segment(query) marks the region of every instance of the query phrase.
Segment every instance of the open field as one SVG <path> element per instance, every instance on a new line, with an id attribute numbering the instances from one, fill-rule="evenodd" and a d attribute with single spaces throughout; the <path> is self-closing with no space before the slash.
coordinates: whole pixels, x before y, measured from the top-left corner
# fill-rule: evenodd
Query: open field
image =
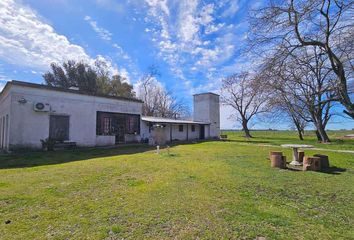
<path id="1" fill-rule="evenodd" d="M 240 132 L 228 133 L 233 141 L 225 142 L 206 142 L 173 146 L 168 154 L 165 148 L 159 156 L 148 146 L 128 146 L 111 149 L 80 149 L 67 151 L 42 153 L 38 152 L 23 154 L 0 156 L 0 239 L 253 239 L 258 236 L 263 236 L 269 239 L 354 239 L 354 210 L 354 154 L 323 151 L 306 151 L 307 154 L 324 153 L 329 155 L 332 168 L 326 172 L 308 172 L 272 169 L 267 159 L 268 151 L 280 148 L 260 146 L 255 144 L 295 143 L 296 135 L 290 132 L 255 132 L 254 144 L 245 145 Z M 353 139 L 318 147 L 337 149 L 354 149 Z M 283 149 L 289 160 L 291 155 L 290 149 Z M 314 140 L 306 140 L 306 143 L 314 144 Z M 4 222 L 8 220 L 12 221 L 8 225 Z"/>
<path id="2" fill-rule="evenodd" d="M 354 134 L 354 131 L 350 131 L 348 130 L 344 131 L 340 131 L 328 130 L 327 133 L 332 142 L 325 144 L 318 143 L 316 136 L 314 131 L 305 131 L 304 140 L 300 141 L 295 131 L 251 131 L 253 138 L 249 139 L 246 139 L 242 136 L 244 135 L 242 131 L 223 131 L 224 134 L 227 134 L 229 139 L 236 142 L 245 143 L 265 144 L 276 145 L 296 143 L 297 144 L 306 144 L 313 145 L 318 148 L 323 148 L 343 150 L 354 150 L 354 139 L 343 139 L 343 136 L 350 134 Z"/>

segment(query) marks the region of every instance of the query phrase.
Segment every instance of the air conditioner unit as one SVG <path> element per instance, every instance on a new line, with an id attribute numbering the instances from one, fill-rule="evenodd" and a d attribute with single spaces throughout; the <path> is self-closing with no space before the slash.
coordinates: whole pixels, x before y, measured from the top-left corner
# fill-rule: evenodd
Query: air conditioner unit
<path id="1" fill-rule="evenodd" d="M 34 102 L 34 111 L 43 112 L 49 112 L 50 110 L 50 105 L 47 103 L 40 102 L 36 102 L 35 104 Z"/>

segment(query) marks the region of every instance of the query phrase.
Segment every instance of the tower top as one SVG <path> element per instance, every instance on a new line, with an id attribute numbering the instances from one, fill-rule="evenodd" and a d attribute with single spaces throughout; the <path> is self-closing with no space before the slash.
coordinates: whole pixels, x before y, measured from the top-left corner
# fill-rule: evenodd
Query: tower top
<path id="1" fill-rule="evenodd" d="M 195 94 L 192 96 L 203 95 L 210 95 L 221 96 L 217 94 L 212 92 L 204 92 L 206 93 L 201 93 Z"/>

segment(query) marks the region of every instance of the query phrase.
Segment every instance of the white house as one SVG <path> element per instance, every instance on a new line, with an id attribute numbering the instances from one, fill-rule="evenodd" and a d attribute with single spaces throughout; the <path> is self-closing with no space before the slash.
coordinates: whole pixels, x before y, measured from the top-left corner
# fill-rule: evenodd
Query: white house
<path id="1" fill-rule="evenodd" d="M 194 120 L 182 120 L 148 117 L 142 116 L 142 103 L 139 99 L 88 94 L 78 90 L 66 89 L 31 83 L 16 81 L 9 81 L 0 94 L 0 148 L 7 150 L 19 148 L 41 148 L 41 139 L 51 138 L 64 142 L 73 142 L 80 146 L 101 146 L 132 142 L 138 142 L 149 139 L 150 143 L 157 143 L 178 140 L 188 140 L 218 137 L 220 128 L 219 105 L 219 96 L 212 93 L 194 95 Z"/>

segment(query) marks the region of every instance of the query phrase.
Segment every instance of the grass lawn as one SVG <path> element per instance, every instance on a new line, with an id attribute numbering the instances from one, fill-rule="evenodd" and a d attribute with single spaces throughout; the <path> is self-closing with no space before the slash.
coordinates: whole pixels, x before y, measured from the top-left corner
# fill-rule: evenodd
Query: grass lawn
<path id="1" fill-rule="evenodd" d="M 174 146 L 170 150 L 170 155 L 165 149 L 158 156 L 151 148 L 144 146 L 129 146 L 112 149 L 82 149 L 58 152 L 21 154 L 0 156 L 0 239 L 252 239 L 261 236 L 271 239 L 354 239 L 354 154 L 322 151 L 329 156 L 332 168 L 328 173 L 282 170 L 272 169 L 267 159 L 268 151 L 280 148 L 240 144 L 242 140 L 235 132 L 231 142 L 207 142 Z M 273 143 L 293 141 L 290 133 L 278 132 L 273 136 L 281 138 L 272 142 L 269 134 L 262 139 L 261 133 L 256 133 L 259 141 L 268 141 Z M 325 146 L 329 148 L 338 149 L 345 145 L 353 148 L 353 141 L 346 141 Z M 291 149 L 283 149 L 289 160 Z M 307 151 L 308 155 L 319 151 Z M 8 224 L 4 224 L 8 220 L 12 221 Z"/>
<path id="2" fill-rule="evenodd" d="M 305 131 L 304 140 L 300 141 L 297 135 L 294 131 L 251 131 L 253 138 L 249 139 L 245 139 L 242 131 L 224 131 L 223 134 L 227 134 L 229 139 L 236 142 L 245 143 L 267 144 L 274 145 L 289 144 L 293 143 L 298 144 L 307 144 L 312 145 L 319 148 L 324 148 L 341 150 L 354 150 L 354 139 L 343 139 L 343 136 L 350 134 L 354 134 L 354 130 L 352 131 L 340 131 L 328 130 L 327 133 L 331 141 L 330 143 L 324 144 L 318 143 L 316 136 L 314 131 Z"/>

